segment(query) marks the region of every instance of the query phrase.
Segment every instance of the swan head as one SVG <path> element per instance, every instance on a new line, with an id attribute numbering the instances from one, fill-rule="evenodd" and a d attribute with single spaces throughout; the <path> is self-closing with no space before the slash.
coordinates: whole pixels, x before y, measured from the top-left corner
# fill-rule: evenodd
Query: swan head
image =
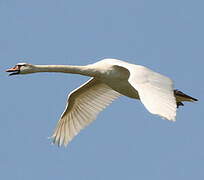
<path id="1" fill-rule="evenodd" d="M 33 73 L 34 71 L 34 66 L 32 64 L 24 63 L 19 63 L 17 64 L 12 68 L 6 70 L 6 72 L 12 72 L 8 75 L 11 76 L 11 75 L 26 74 Z"/>

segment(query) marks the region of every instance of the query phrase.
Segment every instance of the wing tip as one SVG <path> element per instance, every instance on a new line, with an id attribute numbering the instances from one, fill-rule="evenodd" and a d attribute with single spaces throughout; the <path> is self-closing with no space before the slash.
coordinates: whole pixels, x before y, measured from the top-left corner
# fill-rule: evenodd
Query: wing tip
<path id="1" fill-rule="evenodd" d="M 173 117 L 168 117 L 164 116 L 166 117 L 159 115 L 161 118 L 172 122 L 176 122 L 176 117 L 175 116 Z"/>
<path id="2" fill-rule="evenodd" d="M 59 147 L 63 147 L 61 146 L 67 147 L 70 142 L 71 141 L 65 141 L 65 139 L 62 139 L 62 137 L 57 138 L 57 135 L 53 134 L 50 138 L 49 136 L 48 139 L 51 139 L 51 145 L 57 145 Z"/>

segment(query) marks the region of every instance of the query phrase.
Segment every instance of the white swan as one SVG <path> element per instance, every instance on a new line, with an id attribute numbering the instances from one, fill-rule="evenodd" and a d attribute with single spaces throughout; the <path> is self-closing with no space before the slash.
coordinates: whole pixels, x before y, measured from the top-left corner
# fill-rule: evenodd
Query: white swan
<path id="1" fill-rule="evenodd" d="M 19 63 L 13 68 L 7 70 L 7 72 L 12 72 L 10 75 L 35 73 L 40 72 L 55 72 L 79 74 L 92 77 L 92 78 L 78 88 L 71 92 L 68 97 L 68 101 L 65 109 L 52 136 L 53 140 L 53 143 L 66 146 L 73 138 L 82 129 L 94 120 L 100 112 L 114 100 L 120 96 L 123 95 L 127 96 L 131 98 L 140 99 L 141 101 L 150 113 L 158 115 L 168 120 L 175 121 L 177 106 L 183 105 L 182 101 L 197 101 L 197 99 L 191 97 L 177 90 L 173 90 L 173 83 L 171 79 L 165 76 L 151 70 L 150 69 L 140 65 L 131 64 L 120 60 L 112 59 L 105 59 L 95 63 L 84 66 L 56 65 L 33 65 L 26 63 Z"/>

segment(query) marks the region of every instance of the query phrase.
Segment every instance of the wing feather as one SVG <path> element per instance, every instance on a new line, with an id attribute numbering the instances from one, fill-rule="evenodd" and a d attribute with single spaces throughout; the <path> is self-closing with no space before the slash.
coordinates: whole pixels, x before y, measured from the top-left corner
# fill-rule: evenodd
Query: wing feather
<path id="1" fill-rule="evenodd" d="M 91 78 L 90 80 L 74 91 L 68 96 L 68 101 L 65 109 L 62 115 L 52 136 L 54 144 L 58 144 L 59 146 L 64 145 L 66 146 L 73 138 L 76 135 L 86 126 L 96 119 L 97 115 L 115 99 L 121 95 L 121 94 L 113 90 L 108 86 L 102 83 L 94 78 Z"/>
<path id="2" fill-rule="evenodd" d="M 173 87 L 173 83 L 171 79 L 165 76 L 144 67 L 142 67 L 136 72 L 132 72 L 130 73 L 129 82 L 138 92 L 141 101 L 150 113 L 158 115 L 168 120 L 170 120 L 175 121 L 176 115 L 176 101 L 174 95 Z"/>

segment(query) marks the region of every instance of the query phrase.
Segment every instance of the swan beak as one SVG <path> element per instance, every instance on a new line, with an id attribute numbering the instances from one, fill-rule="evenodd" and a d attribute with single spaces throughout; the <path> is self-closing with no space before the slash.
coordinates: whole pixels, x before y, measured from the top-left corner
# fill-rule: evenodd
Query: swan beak
<path id="1" fill-rule="evenodd" d="M 19 74 L 20 70 L 19 66 L 16 66 L 12 68 L 6 70 L 6 72 L 13 72 L 9 74 L 9 76 Z"/>

